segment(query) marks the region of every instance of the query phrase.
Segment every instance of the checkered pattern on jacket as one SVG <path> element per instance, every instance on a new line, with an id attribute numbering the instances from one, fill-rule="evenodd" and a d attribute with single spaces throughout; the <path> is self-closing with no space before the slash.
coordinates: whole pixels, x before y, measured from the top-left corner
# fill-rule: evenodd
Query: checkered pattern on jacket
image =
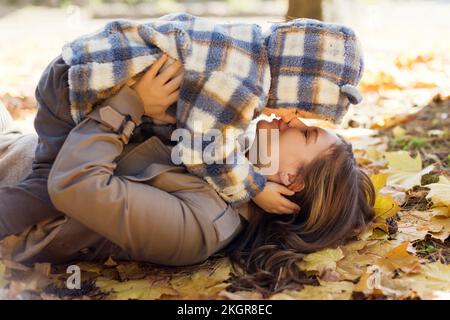
<path id="1" fill-rule="evenodd" d="M 141 24 L 121 20 L 108 23 L 105 28 L 95 33 L 77 39 L 63 48 L 63 59 L 69 66 L 69 82 L 72 118 L 78 123 L 90 112 L 95 104 L 115 93 L 131 79 L 136 79 L 165 51 L 172 59 L 181 60 L 184 65 L 184 77 L 180 90 L 180 96 L 177 106 L 177 127 L 186 129 L 191 133 L 208 133 L 212 129 L 218 129 L 234 143 L 229 149 L 223 144 L 223 162 L 241 146 L 237 142 L 238 132 L 232 129 L 245 130 L 254 116 L 255 111 L 261 111 L 266 105 L 270 83 L 270 73 L 262 33 L 259 26 L 252 24 L 215 24 L 206 19 L 198 18 L 188 14 L 175 14 L 165 16 L 154 22 Z M 265 179 L 247 159 L 229 164 L 206 164 L 201 162 L 201 152 L 205 148 L 195 149 L 187 140 L 179 144 L 183 151 L 182 159 L 189 171 L 203 178 L 211 184 L 227 202 L 236 203 L 247 201 L 265 187 Z"/>
<path id="2" fill-rule="evenodd" d="M 356 87 L 362 75 L 363 67 L 363 59 L 361 48 L 353 30 L 347 27 L 311 19 L 296 19 L 288 22 L 272 25 L 266 40 L 268 54 L 271 71 L 271 86 L 268 105 L 275 108 L 294 108 L 310 112 L 332 121 L 339 123 L 348 109 L 350 103 L 358 103 L 360 99 Z"/>

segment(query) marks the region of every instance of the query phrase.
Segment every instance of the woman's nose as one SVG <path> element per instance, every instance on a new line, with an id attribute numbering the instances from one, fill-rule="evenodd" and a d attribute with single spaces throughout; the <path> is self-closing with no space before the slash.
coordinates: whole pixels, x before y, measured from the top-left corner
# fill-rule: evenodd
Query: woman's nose
<path id="1" fill-rule="evenodd" d="M 308 126 L 298 118 L 295 118 L 290 121 L 289 120 L 288 126 L 294 128 L 304 129 L 308 128 Z"/>

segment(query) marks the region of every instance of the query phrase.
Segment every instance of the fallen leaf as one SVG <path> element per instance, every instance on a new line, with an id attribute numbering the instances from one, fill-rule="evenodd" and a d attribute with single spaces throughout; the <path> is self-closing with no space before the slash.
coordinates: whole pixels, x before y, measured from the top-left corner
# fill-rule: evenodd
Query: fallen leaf
<path id="1" fill-rule="evenodd" d="M 411 157 L 408 152 L 401 150 L 403 151 L 387 152 L 384 155 L 388 163 L 389 168 L 382 171 L 389 176 L 386 183 L 388 185 L 397 185 L 407 189 L 409 189 L 416 185 L 421 185 L 421 177 L 434 169 L 434 164 L 422 169 L 422 160 L 419 152 L 415 158 Z"/>
<path id="2" fill-rule="evenodd" d="M 423 265 L 422 265 L 420 273 L 403 279 L 408 283 L 412 290 L 416 291 L 423 299 L 433 299 L 443 295 L 443 293 L 447 293 L 447 298 L 449 297 L 448 293 L 450 292 L 450 265 L 443 264 L 439 261 Z"/>
<path id="3" fill-rule="evenodd" d="M 306 285 L 301 291 L 297 291 L 287 290 L 280 293 L 274 295 L 270 297 L 270 300 L 337 300 L 348 300 L 351 298 L 354 286 L 354 284 L 350 282 L 346 281 L 332 282 L 324 281 L 320 281 L 320 286 L 312 286 Z"/>
<path id="4" fill-rule="evenodd" d="M 380 266 L 389 272 L 393 272 L 396 270 L 401 270 L 406 273 L 418 272 L 420 266 L 418 257 L 408 253 L 407 249 L 410 241 L 406 241 L 389 251 L 385 257 L 379 259 L 379 260 L 376 264 Z"/>
<path id="5" fill-rule="evenodd" d="M 139 263 L 135 262 L 128 262 L 126 263 L 122 263 L 116 267 L 117 272 L 118 271 L 120 278 L 121 281 L 134 280 L 141 279 L 145 277 L 146 275 L 144 271 L 140 268 Z"/>
<path id="6" fill-rule="evenodd" d="M 110 256 L 104 264 L 104 265 L 109 267 L 113 267 L 118 265 L 116 261 L 113 260 L 111 256 Z"/>
<path id="7" fill-rule="evenodd" d="M 6 266 L 0 260 L 0 289 L 6 286 L 6 285 L 10 282 L 5 279 Z"/>
<path id="8" fill-rule="evenodd" d="M 388 174 L 380 173 L 379 174 L 375 174 L 370 177 L 375 189 L 375 190 L 377 194 L 380 190 L 382 188 L 386 185 L 387 177 L 388 179 Z"/>
<path id="9" fill-rule="evenodd" d="M 378 217 L 380 222 L 382 222 L 389 218 L 393 216 L 399 211 L 399 207 L 397 203 L 394 199 L 392 195 L 388 194 L 380 194 L 380 192 L 385 186 L 389 175 L 382 173 L 376 174 L 370 177 L 375 189 L 376 193 L 374 208 L 376 216 Z"/>
<path id="10" fill-rule="evenodd" d="M 336 268 L 336 262 L 340 260 L 344 257 L 343 251 L 339 247 L 335 249 L 325 249 L 306 255 L 298 264 L 301 270 L 308 271 L 315 271 L 321 273 L 326 269 L 332 269 L 332 270 Z"/>
<path id="11" fill-rule="evenodd" d="M 377 194 L 376 197 L 374 207 L 375 213 L 377 218 L 378 217 L 382 221 L 394 216 L 399 210 L 400 209 L 397 203 L 391 195 L 383 195 Z"/>
<path id="12" fill-rule="evenodd" d="M 378 260 L 378 257 L 372 255 L 366 254 L 361 254 L 355 251 L 347 255 L 341 260 L 337 262 L 336 270 L 341 276 L 340 280 L 348 280 L 353 281 L 359 278 L 365 271 L 368 266 L 374 263 Z"/>
<path id="13" fill-rule="evenodd" d="M 215 265 L 214 265 L 212 270 L 209 268 L 203 268 L 196 271 L 191 276 L 175 276 L 170 282 L 170 284 L 175 291 L 177 291 L 181 299 L 206 299 L 217 296 L 218 293 L 227 288 L 229 284 L 224 282 L 231 276 L 231 266 L 228 259 L 224 259 Z"/>
<path id="14" fill-rule="evenodd" d="M 96 285 L 102 292 L 109 293 L 107 299 L 116 300 L 127 300 L 131 299 L 150 300 L 158 299 L 165 295 L 177 295 L 177 292 L 167 283 L 155 282 L 150 279 L 132 280 L 123 282 L 102 278 L 98 278 L 96 281 Z"/>
<path id="15" fill-rule="evenodd" d="M 431 198 L 434 206 L 443 206 L 441 205 L 447 206 L 448 210 L 447 212 L 449 212 L 450 206 L 450 180 L 448 179 L 444 176 L 439 176 L 439 181 L 436 183 L 434 183 L 426 185 L 426 187 L 430 188 L 430 192 L 428 193 L 427 198 Z"/>

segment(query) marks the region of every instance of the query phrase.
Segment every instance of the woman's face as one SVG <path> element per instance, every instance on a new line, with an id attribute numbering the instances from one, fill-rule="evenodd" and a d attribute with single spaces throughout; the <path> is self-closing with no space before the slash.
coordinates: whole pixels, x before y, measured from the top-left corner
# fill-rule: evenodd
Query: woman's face
<path id="1" fill-rule="evenodd" d="M 270 122 L 262 120 L 257 123 L 257 140 L 260 133 L 261 134 L 267 133 L 267 150 L 271 150 L 272 145 L 276 141 L 271 141 L 270 136 L 271 130 L 279 130 L 279 169 L 277 174 L 267 176 L 268 180 L 286 185 L 290 184 L 297 174 L 301 167 L 306 166 L 318 157 L 324 154 L 332 145 L 340 140 L 338 136 L 329 130 L 314 126 L 308 126 L 296 117 L 288 122 L 275 119 Z M 252 149 L 256 144 L 254 142 Z M 266 131 L 260 129 L 268 129 Z"/>

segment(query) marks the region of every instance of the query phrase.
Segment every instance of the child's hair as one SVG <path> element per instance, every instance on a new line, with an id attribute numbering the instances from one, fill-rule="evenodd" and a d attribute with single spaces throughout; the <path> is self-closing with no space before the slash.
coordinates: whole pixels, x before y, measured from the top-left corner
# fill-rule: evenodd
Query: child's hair
<path id="1" fill-rule="evenodd" d="M 300 213 L 293 215 L 280 215 L 267 213 L 252 203 L 254 211 L 249 220 L 248 225 L 239 237 L 226 249 L 235 267 L 240 267 L 245 273 L 238 279 L 243 288 L 256 289 L 261 292 L 267 294 L 313 282 L 315 280 L 300 272 L 296 264 L 304 255 L 324 248 L 341 244 L 358 233 L 373 220 L 374 216 L 375 189 L 368 175 L 359 167 L 354 158 L 351 144 L 347 142 L 339 135 L 343 143 L 337 143 L 331 146 L 327 155 L 318 158 L 302 170 L 305 186 L 303 190 L 290 197 L 291 201 L 298 203 L 301 207 Z"/>

